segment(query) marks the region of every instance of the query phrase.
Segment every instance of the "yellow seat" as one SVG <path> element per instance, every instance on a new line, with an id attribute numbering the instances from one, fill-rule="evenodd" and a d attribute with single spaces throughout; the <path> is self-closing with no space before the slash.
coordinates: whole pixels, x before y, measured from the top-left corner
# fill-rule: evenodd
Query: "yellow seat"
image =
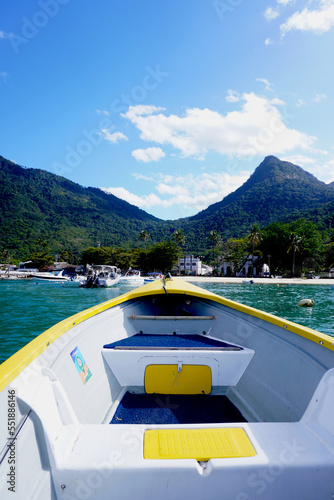
<path id="1" fill-rule="evenodd" d="M 243 428 L 211 428 L 207 429 L 171 429 L 151 430 L 145 431 L 144 442 L 144 459 L 195 459 L 198 461 L 207 461 L 213 458 L 230 458 L 251 457 L 256 455 L 256 451 Z"/>
<path id="2" fill-rule="evenodd" d="M 210 394 L 212 381 L 211 368 L 204 365 L 169 365 L 162 364 L 158 365 L 147 365 L 145 372 L 145 389 L 146 393 L 151 394 L 155 393 L 160 394 L 181 394 L 185 395 L 206 394 Z"/>

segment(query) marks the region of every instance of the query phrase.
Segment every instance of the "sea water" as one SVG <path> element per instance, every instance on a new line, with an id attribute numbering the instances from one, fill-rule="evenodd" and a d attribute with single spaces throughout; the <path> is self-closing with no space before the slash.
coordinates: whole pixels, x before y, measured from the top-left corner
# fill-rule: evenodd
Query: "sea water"
<path id="1" fill-rule="evenodd" d="M 76 283 L 61 283 L 39 282 L 27 280 L 0 280 L 0 363 L 47 329 L 62 320 L 85 309 L 118 296 L 130 290 L 130 286 L 120 285 L 109 288 L 86 289 L 81 287 Z M 195 283 L 210 291 L 227 298 L 259 309 L 330 335 L 334 337 L 334 287 L 330 285 L 295 285 L 223 283 L 211 282 Z M 312 308 L 298 306 L 298 301 L 306 298 L 314 300 L 315 304 Z"/>

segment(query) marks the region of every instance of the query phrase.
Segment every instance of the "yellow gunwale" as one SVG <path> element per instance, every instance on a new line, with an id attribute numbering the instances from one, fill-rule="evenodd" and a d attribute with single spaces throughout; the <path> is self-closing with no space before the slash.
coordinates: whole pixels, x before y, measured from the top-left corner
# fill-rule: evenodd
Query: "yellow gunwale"
<path id="1" fill-rule="evenodd" d="M 154 294 L 163 294 L 167 292 L 173 294 L 183 294 L 205 299 L 224 305 L 230 308 L 263 320 L 287 330 L 320 345 L 334 352 L 334 339 L 330 336 L 302 326 L 248 306 L 224 298 L 179 279 L 168 279 L 164 284 L 160 279 L 126 293 L 120 296 L 85 310 L 70 317 L 56 324 L 38 336 L 0 365 L 0 392 L 6 387 L 32 362 L 46 349 L 62 335 L 75 326 L 92 317 L 125 302 Z"/>

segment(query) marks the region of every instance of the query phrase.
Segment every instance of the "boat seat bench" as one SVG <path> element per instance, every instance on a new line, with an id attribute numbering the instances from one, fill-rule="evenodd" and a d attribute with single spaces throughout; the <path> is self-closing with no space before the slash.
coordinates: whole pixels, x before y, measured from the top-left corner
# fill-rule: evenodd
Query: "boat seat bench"
<path id="1" fill-rule="evenodd" d="M 128 493 L 127 499 L 137 491 L 141 491 L 148 479 L 158 488 L 164 486 L 168 480 L 169 496 L 164 494 L 163 498 L 171 498 L 171 491 L 174 495 L 188 484 L 188 489 L 202 488 L 207 475 L 211 476 L 219 488 L 236 490 L 236 499 L 238 491 L 249 491 L 249 479 L 251 474 L 256 478 L 269 477 L 268 488 L 278 477 L 283 483 L 287 492 L 291 487 L 291 475 L 285 472 L 284 467 L 293 463 L 295 478 L 307 480 L 311 484 L 315 481 L 328 481 L 334 486 L 332 471 L 332 453 L 302 424 L 275 424 L 261 423 L 218 426 L 207 426 L 199 429 L 180 427 L 172 429 L 173 434 L 166 439 L 166 432 L 172 428 L 157 429 L 131 425 L 117 426 L 71 426 L 65 434 L 60 437 L 60 441 L 68 441 L 68 436 L 72 434 L 71 452 L 63 456 L 55 465 L 53 472 L 55 483 L 66 485 L 66 495 L 70 498 L 78 498 L 75 494 L 78 483 L 86 485 L 87 477 L 96 477 L 98 463 L 103 469 L 103 480 L 96 485 L 108 491 L 116 491 L 123 494 Z M 210 433 L 220 437 L 219 444 L 215 446 L 211 438 L 208 444 L 198 443 Z M 188 441 L 187 455 L 179 454 L 180 448 L 178 444 L 181 438 Z M 238 467 L 237 490 L 235 485 L 236 477 L 232 472 Z M 152 437 L 154 442 L 150 450 L 147 443 Z M 204 469 L 202 459 L 209 460 Z M 162 446 L 157 446 L 157 439 L 161 441 Z M 151 431 L 159 431 L 154 435 L 150 436 Z M 131 482 L 123 480 L 130 476 Z M 57 447 L 63 444 L 58 442 Z"/>
<path id="2" fill-rule="evenodd" d="M 168 375 L 170 380 L 169 387 L 182 384 L 183 381 L 187 379 L 203 381 L 207 375 L 203 375 L 204 367 L 208 367 L 210 371 L 210 389 L 198 389 L 199 393 L 207 393 L 211 391 L 211 387 L 219 388 L 235 386 L 246 369 L 254 354 L 253 350 L 202 335 L 181 334 L 147 334 L 139 333 L 127 338 L 103 346 L 102 353 L 104 359 L 119 382 L 121 386 L 142 388 L 143 391 L 161 393 L 161 391 L 155 388 L 148 390 L 148 384 L 158 376 L 161 380 Z M 169 365 L 171 368 L 164 368 L 172 373 L 163 376 L 162 372 L 164 369 L 161 365 Z M 173 393 L 174 392 L 164 389 L 163 394 Z M 195 393 L 185 389 L 184 394 Z M 162 367 L 154 369 L 150 366 Z M 193 370 L 189 367 L 198 367 Z M 151 371 L 151 375 L 147 373 Z"/>

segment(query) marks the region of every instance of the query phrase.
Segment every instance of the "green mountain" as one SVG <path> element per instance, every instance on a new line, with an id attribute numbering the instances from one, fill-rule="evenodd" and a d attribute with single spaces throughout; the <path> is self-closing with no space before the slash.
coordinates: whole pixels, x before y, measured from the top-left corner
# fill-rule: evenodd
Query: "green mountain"
<path id="1" fill-rule="evenodd" d="M 288 222 L 302 216 L 305 212 L 322 206 L 334 200 L 334 194 L 333 187 L 325 184 L 309 173 L 305 171 L 300 167 L 272 156 L 267 156 L 245 183 L 234 192 L 225 197 L 222 201 L 214 204 L 192 217 L 179 221 L 181 229 L 192 239 L 192 247 L 195 252 L 200 251 L 204 243 L 203 236 L 207 237 L 210 230 L 217 230 L 223 238 L 238 237 L 249 233 L 254 224 L 263 227 L 273 222 L 282 221 Z"/>
<path id="2" fill-rule="evenodd" d="M 22 258 L 30 252 L 40 250 L 41 242 L 46 241 L 55 254 L 64 250 L 76 253 L 89 246 L 96 246 L 98 241 L 104 246 L 132 246 L 138 239 L 140 230 L 153 231 L 159 235 L 159 227 L 160 220 L 140 209 L 124 201 L 97 188 L 83 187 L 64 178 L 42 170 L 21 167 L 12 162 L 0 157 L 0 183 L 1 189 L 0 212 L 0 248 L 6 248 L 11 255 Z"/>
<path id="3" fill-rule="evenodd" d="M 163 221 L 128 203 L 97 188 L 86 188 L 57 175 L 41 170 L 21 167 L 0 156 L 0 248 L 6 248 L 12 256 L 22 259 L 28 256 L 30 252 L 39 251 L 46 241 L 54 254 L 65 250 L 75 254 L 90 246 L 95 246 L 99 240 L 101 246 L 132 247 L 137 246 L 140 231 L 145 230 L 150 234 L 152 243 L 168 239 L 175 229 L 181 229 L 186 238 L 184 250 L 199 254 L 212 247 L 208 237 L 211 230 L 217 230 L 223 239 L 242 237 L 249 233 L 254 223 L 263 228 L 272 222 L 287 222 L 304 217 L 317 223 L 321 229 L 331 227 L 333 217 L 334 193 L 334 184 L 327 185 L 299 167 L 271 156 L 266 157 L 246 182 L 234 192 L 192 217 L 171 221 Z"/>

